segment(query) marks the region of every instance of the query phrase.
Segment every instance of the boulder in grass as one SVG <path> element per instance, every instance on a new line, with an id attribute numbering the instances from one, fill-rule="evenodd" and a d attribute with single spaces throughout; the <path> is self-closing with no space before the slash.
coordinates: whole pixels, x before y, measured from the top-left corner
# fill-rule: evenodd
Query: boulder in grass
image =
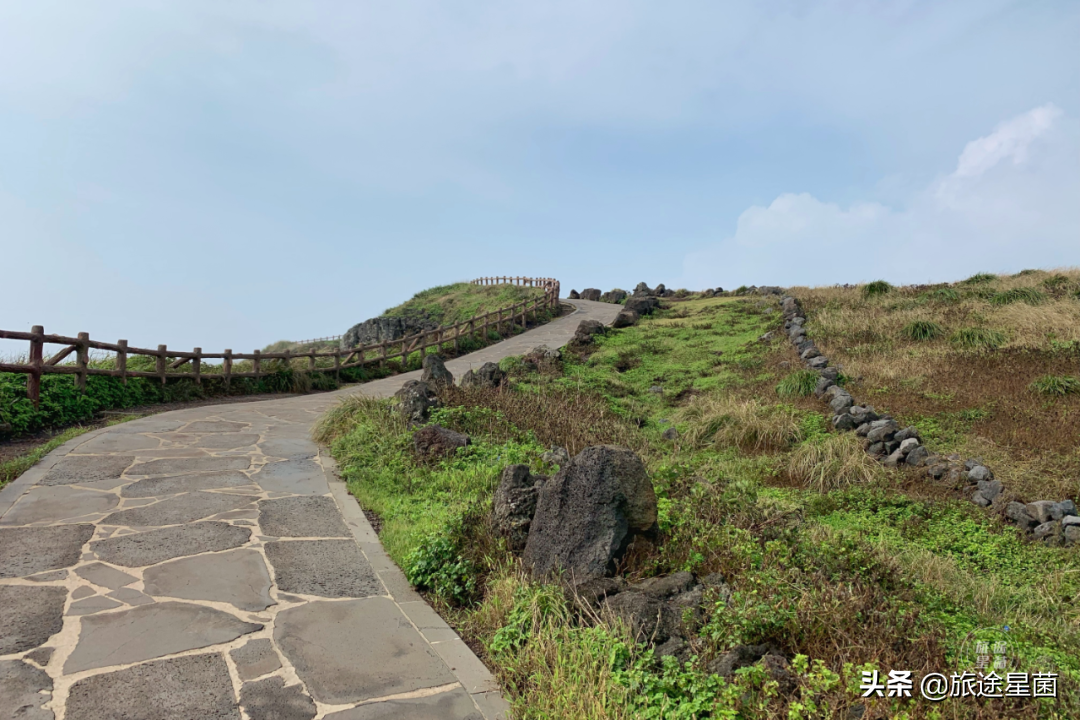
<path id="1" fill-rule="evenodd" d="M 629 310 L 623 309 L 616 317 L 612 323 L 612 327 L 617 329 L 635 325 L 639 321 L 640 317 L 634 310 Z"/>
<path id="2" fill-rule="evenodd" d="M 660 308 L 659 302 L 656 297 L 648 296 L 638 296 L 636 295 L 627 299 L 624 306 L 627 310 L 635 311 L 639 316 L 648 315 Z"/>
<path id="3" fill-rule="evenodd" d="M 647 284 L 643 282 L 639 282 L 635 287 L 633 294 L 634 297 L 641 297 L 652 296 L 655 294 L 653 290 L 649 288 Z"/>
<path id="4" fill-rule="evenodd" d="M 466 435 L 448 429 L 438 425 L 429 425 L 417 431 L 413 436 L 414 448 L 418 456 L 425 459 L 443 458 L 453 454 L 459 448 L 463 448 L 470 444 L 470 438 Z"/>
<path id="5" fill-rule="evenodd" d="M 581 297 L 578 291 L 572 289 L 568 295 L 568 299 L 574 300 L 575 299 L 581 299 Z"/>
<path id="6" fill-rule="evenodd" d="M 481 388 L 494 389 L 500 387 L 505 380 L 507 374 L 499 368 L 498 365 L 492 362 L 486 362 L 477 369 L 471 369 L 462 376 L 460 384 L 462 388 Z"/>
<path id="7" fill-rule="evenodd" d="M 1023 529 L 1029 529 L 1039 524 L 1036 519 L 1032 517 L 1023 503 L 1017 502 L 1010 502 L 1006 508 L 1005 513 L 1006 517 Z"/>
<path id="8" fill-rule="evenodd" d="M 442 387 L 448 387 L 454 384 L 454 378 L 452 374 L 446 367 L 442 357 L 434 354 L 425 356 L 422 363 L 423 370 L 421 380 L 434 389 Z"/>
<path id="9" fill-rule="evenodd" d="M 520 554 L 525 548 L 531 523 L 536 510 L 538 492 L 543 483 L 547 480 L 546 476 L 531 474 L 527 465 L 511 465 L 504 469 L 493 499 L 493 527 L 497 533 L 507 538 L 509 549 L 516 554 Z"/>
<path id="10" fill-rule="evenodd" d="M 428 419 L 431 409 L 439 407 L 441 403 L 436 394 L 428 384 L 417 380 L 409 380 L 394 394 L 400 411 L 410 425 L 425 423 Z"/>
<path id="11" fill-rule="evenodd" d="M 536 513 L 533 519 L 523 557 L 525 565 L 537 580 L 562 570 L 574 584 L 611 574 L 631 542 L 639 535 L 652 539 L 657 533 L 657 503 L 654 489 L 640 458 L 628 448 L 603 445 L 585 448 L 540 488 Z"/>
<path id="12" fill-rule="evenodd" d="M 580 299 L 592 301 L 599 301 L 601 297 L 601 290 L 594 288 L 587 288 L 580 292 Z"/>
<path id="13" fill-rule="evenodd" d="M 599 301 L 603 302 L 617 304 L 621 302 L 627 298 L 628 294 L 626 291 L 619 289 L 613 289 L 602 294 Z"/>
<path id="14" fill-rule="evenodd" d="M 608 330 L 603 324 L 594 319 L 585 319 L 580 322 L 571 341 L 575 344 L 582 345 L 592 343 L 594 335 L 603 334 Z"/>

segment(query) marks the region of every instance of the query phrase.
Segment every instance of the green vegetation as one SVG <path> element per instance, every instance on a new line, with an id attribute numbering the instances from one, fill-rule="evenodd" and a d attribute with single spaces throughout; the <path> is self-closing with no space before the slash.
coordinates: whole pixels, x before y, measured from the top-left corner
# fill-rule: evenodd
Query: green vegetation
<path id="1" fill-rule="evenodd" d="M 975 327 L 965 327 L 958 330 L 952 337 L 952 341 L 956 346 L 967 349 L 982 350 L 987 349 L 992 350 L 1004 345 L 1007 339 L 1003 332 L 994 329 Z"/>
<path id="2" fill-rule="evenodd" d="M 784 377 L 776 386 L 776 394 L 783 398 L 806 397 L 812 394 L 816 387 L 819 377 L 817 373 L 809 369 L 796 371 Z"/>
<path id="3" fill-rule="evenodd" d="M 997 279 L 997 275 L 989 273 L 978 273 L 961 282 L 962 284 L 969 285 L 983 285 L 991 282 Z"/>
<path id="4" fill-rule="evenodd" d="M 1006 305 L 1018 302 L 1022 302 L 1032 305 L 1038 305 L 1043 303 L 1047 299 L 1045 294 L 1031 287 L 1016 287 L 996 293 L 989 297 L 989 303 L 996 305 Z"/>
<path id="5" fill-rule="evenodd" d="M 926 499 L 923 486 L 870 460 L 856 435 L 834 433 L 817 400 L 806 397 L 807 376 L 775 370 L 794 355 L 786 343 L 759 343 L 756 338 L 781 322 L 774 305 L 751 297 L 682 301 L 635 326 L 599 336 L 593 346 L 565 353 L 560 366 L 542 367 L 516 357 L 500 364 L 512 375 L 508 392 L 447 390 L 433 421 L 471 436 L 474 444 L 434 464 L 413 457 L 410 431 L 384 403 L 354 399 L 326 417 L 321 430 L 360 504 L 380 515 L 387 550 L 466 639 L 482 650 L 521 718 L 847 718 L 863 709 L 863 717 L 954 718 L 1071 717 L 1080 712 L 1076 695 L 1080 674 L 1080 562 L 1074 549 L 1031 544 L 1013 529 L 961 498 Z M 645 461 L 657 492 L 661 537 L 655 548 L 629 558 L 622 571 L 631 580 L 678 571 L 722 572 L 732 596 L 708 596 L 689 664 L 657 659 L 652 649 L 632 641 L 625 626 L 568 596 L 562 587 L 531 581 L 487 523 L 500 469 L 517 461 L 549 474 L 539 455 L 553 444 L 574 453 L 600 442 L 631 446 Z M 1057 704 L 1018 700 L 994 703 L 955 699 L 936 705 L 917 700 L 863 699 L 858 689 L 861 670 L 911 668 L 955 671 L 965 639 L 1007 624 L 1023 669 L 1055 668 L 1061 675 L 1061 697 Z M 737 644 L 771 643 L 788 657 L 798 687 L 786 694 L 760 664 L 723 679 L 709 672 L 708 663 Z M 912 418 L 925 441 L 938 452 L 964 444 L 976 424 L 993 417 L 993 409 L 961 406 Z M 893 387 L 913 387 L 953 404 L 952 395 L 894 378 Z M 680 433 L 676 444 L 661 440 L 660 432 L 673 425 Z M 954 352 L 948 341 L 924 346 Z"/>
<path id="6" fill-rule="evenodd" d="M 893 288 L 889 283 L 883 280 L 878 280 L 869 283 L 863 287 L 863 293 L 865 297 L 870 297 L 888 294 Z"/>
<path id="7" fill-rule="evenodd" d="M 507 284 L 483 286 L 466 283 L 458 283 L 426 289 L 416 294 L 409 300 L 384 312 L 383 316 L 400 317 L 415 317 L 435 322 L 442 325 L 452 325 L 486 313 L 540 297 L 544 294 L 542 288 L 530 288 Z"/>
<path id="8" fill-rule="evenodd" d="M 1072 376 L 1066 376 L 1044 375 L 1033 381 L 1030 386 L 1032 390 L 1038 393 L 1046 395 L 1066 395 L 1076 393 L 1080 393 L 1080 378 Z"/>
<path id="9" fill-rule="evenodd" d="M 945 330 L 941 325 L 933 321 L 921 320 L 916 320 L 904 326 L 901 332 L 904 337 L 910 340 L 917 341 L 925 341 L 937 339 L 945 335 Z"/>

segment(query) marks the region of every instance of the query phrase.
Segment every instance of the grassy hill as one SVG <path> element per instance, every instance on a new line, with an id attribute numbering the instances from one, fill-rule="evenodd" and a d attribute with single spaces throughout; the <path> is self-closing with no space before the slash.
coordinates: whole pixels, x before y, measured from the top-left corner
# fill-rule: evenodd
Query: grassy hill
<path id="1" fill-rule="evenodd" d="M 559 364 L 504 363 L 514 377 L 510 392 L 449 390 L 434 421 L 472 436 L 473 444 L 441 463 L 420 462 L 412 454 L 411 432 L 385 404 L 360 398 L 332 413 L 321 428 L 354 494 L 382 519 L 381 539 L 392 556 L 497 673 L 520 718 L 1067 718 L 1080 714 L 1080 551 L 1038 544 L 953 491 L 930 486 L 915 470 L 887 470 L 865 453 L 856 435 L 832 431 L 827 407 L 809 393 L 801 364 L 781 332 L 759 339 L 782 325 L 775 297 L 690 298 L 636 324 L 600 337 L 593 349 L 566 353 Z M 1075 395 L 1045 392 L 1045 375 L 1076 377 L 1076 273 L 1037 273 L 921 288 L 800 289 L 812 337 L 842 365 L 853 394 L 920 426 L 931 451 L 979 451 L 1012 490 L 1077 498 Z M 631 553 L 620 570 L 629 581 L 681 571 L 722 574 L 731 589 L 730 599 L 708 594 L 704 617 L 690 640 L 695 659 L 683 666 L 634 641 L 624 626 L 575 602 L 560 587 L 530 581 L 488 525 L 492 494 L 507 463 L 528 463 L 534 472 L 554 472 L 539 456 L 553 444 L 576 451 L 602 442 L 627 446 L 642 456 L 658 493 L 661 536 L 656 546 Z M 936 704 L 915 698 L 861 698 L 862 671 L 955 672 L 976 641 L 1007 625 L 1018 669 L 1060 673 L 1058 700 L 951 698 Z M 733 647 L 768 643 L 787 657 L 798 688 L 784 693 L 758 664 L 721 680 L 707 666 Z M 661 434 L 673 426 L 679 435 L 673 442 Z"/>

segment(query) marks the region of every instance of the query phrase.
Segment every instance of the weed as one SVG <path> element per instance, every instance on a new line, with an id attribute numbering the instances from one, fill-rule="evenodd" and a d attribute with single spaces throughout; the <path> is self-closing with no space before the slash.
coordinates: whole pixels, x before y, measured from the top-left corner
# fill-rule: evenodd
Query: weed
<path id="1" fill-rule="evenodd" d="M 1044 287 L 1053 290 L 1070 284 L 1070 278 L 1061 274 L 1057 274 L 1043 280 L 1042 283 Z"/>
<path id="2" fill-rule="evenodd" d="M 925 293 L 927 298 L 941 302 L 950 303 L 958 302 L 960 299 L 960 294 L 954 289 L 947 287 L 941 287 Z"/>
<path id="3" fill-rule="evenodd" d="M 785 405 L 766 405 L 755 399 L 741 400 L 725 394 L 711 394 L 698 398 L 680 412 L 679 418 L 690 426 L 686 435 L 687 441 L 699 447 L 711 443 L 721 447 L 729 446 L 748 451 L 762 452 L 788 448 L 803 438 L 799 412 L 795 408 Z"/>
<path id="4" fill-rule="evenodd" d="M 1001 331 L 990 329 L 974 327 L 966 327 L 958 330 L 952 337 L 952 342 L 959 347 L 967 349 L 982 350 L 993 350 L 1005 344 L 1007 338 Z"/>
<path id="5" fill-rule="evenodd" d="M 997 279 L 997 275 L 989 273 L 978 273 L 961 282 L 967 285 L 981 285 L 989 283 Z"/>
<path id="6" fill-rule="evenodd" d="M 993 294 L 989 299 L 989 302 L 994 305 L 1007 305 L 1018 302 L 1022 302 L 1032 305 L 1039 305 L 1046 301 L 1045 294 L 1031 287 L 1015 287 L 1010 289 Z"/>
<path id="7" fill-rule="evenodd" d="M 791 478 L 820 492 L 824 492 L 857 484 L 868 483 L 882 477 L 881 466 L 864 451 L 860 438 L 850 433 L 833 433 L 802 443 L 793 452 L 788 463 L 787 471 Z"/>
<path id="8" fill-rule="evenodd" d="M 815 389 L 820 376 L 812 370 L 804 369 L 792 373 L 784 377 L 776 386 L 776 393 L 781 397 L 787 398 L 794 397 L 805 397 L 811 395 Z"/>
<path id="9" fill-rule="evenodd" d="M 416 588 L 429 591 L 438 599 L 457 605 L 466 605 L 475 599 L 477 588 L 477 569 L 470 560 L 464 557 L 449 535 L 456 534 L 445 530 L 420 544 L 404 558 L 403 569 L 408 579 Z"/>
<path id="10" fill-rule="evenodd" d="M 917 320 L 905 325 L 901 331 L 902 336 L 910 340 L 917 341 L 927 341 L 936 339 L 945 335 L 945 329 L 938 323 L 933 321 L 923 320 Z"/>
<path id="11" fill-rule="evenodd" d="M 1073 393 L 1080 393 L 1080 378 L 1072 376 L 1043 375 L 1032 382 L 1029 388 L 1035 392 L 1046 395 L 1067 395 Z"/>
<path id="12" fill-rule="evenodd" d="M 894 288 L 886 281 L 882 280 L 878 280 L 869 283 L 863 287 L 863 295 L 866 297 L 871 297 L 888 294 Z"/>

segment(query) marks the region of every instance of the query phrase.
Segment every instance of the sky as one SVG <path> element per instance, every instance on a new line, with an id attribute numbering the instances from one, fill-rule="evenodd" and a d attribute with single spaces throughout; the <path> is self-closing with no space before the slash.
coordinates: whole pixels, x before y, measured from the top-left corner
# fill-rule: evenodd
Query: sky
<path id="1" fill-rule="evenodd" d="M 59 2 L 0 0 L 0 328 L 130 340 L 134 346 L 248 350 L 276 341 L 337 334 L 426 288 L 485 275 L 557 276 L 564 289 L 632 287 L 638 282 L 696 289 L 750 285 L 816 285 L 886 279 L 896 284 L 958 280 L 975 273 L 1080 265 L 1080 26 L 1080 3 L 1069 1 L 772 0 L 643 2 L 636 0 L 316 2 L 233 0 Z"/>

